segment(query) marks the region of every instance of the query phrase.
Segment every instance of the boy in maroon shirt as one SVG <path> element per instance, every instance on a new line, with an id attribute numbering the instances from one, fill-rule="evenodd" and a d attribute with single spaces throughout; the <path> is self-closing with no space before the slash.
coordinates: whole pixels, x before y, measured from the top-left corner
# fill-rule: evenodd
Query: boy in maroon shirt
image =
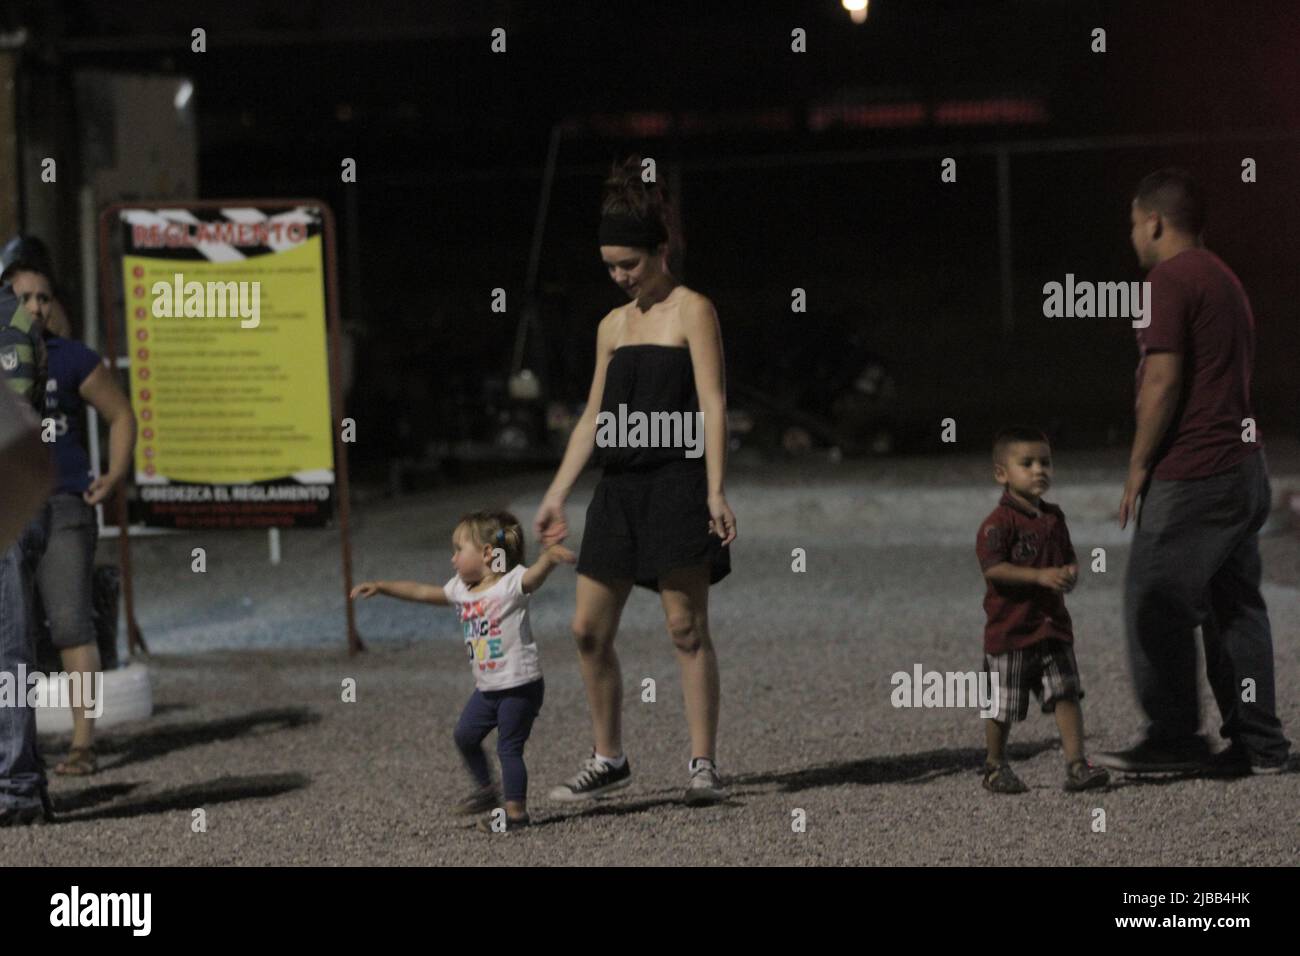
<path id="1" fill-rule="evenodd" d="M 976 542 L 977 556 L 986 581 L 985 669 L 999 684 L 997 712 L 986 723 L 988 752 L 982 785 L 993 793 L 1022 793 L 1028 789 L 1007 764 L 1005 751 L 1011 723 L 1026 719 L 1030 694 L 1040 697 L 1043 712 L 1054 712 L 1067 762 L 1065 790 L 1078 791 L 1107 785 L 1109 773 L 1091 766 L 1084 756 L 1081 699 L 1083 695 L 1072 645 L 1072 624 L 1062 596 L 1077 583 L 1078 567 L 1062 511 L 1040 497 L 1050 485 L 1052 470 L 1050 446 L 1043 433 L 1027 428 L 1008 428 L 997 434 L 993 448 L 995 480 L 1005 489 L 997 508 L 981 523 Z"/>

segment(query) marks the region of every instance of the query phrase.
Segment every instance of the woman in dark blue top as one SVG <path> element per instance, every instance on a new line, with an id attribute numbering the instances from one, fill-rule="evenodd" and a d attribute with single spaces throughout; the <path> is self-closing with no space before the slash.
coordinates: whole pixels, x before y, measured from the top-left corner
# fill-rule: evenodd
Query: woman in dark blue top
<path id="1" fill-rule="evenodd" d="M 621 675 L 613 644 L 623 607 L 634 584 L 658 591 L 681 671 L 692 748 L 686 801 L 691 804 L 713 803 L 727 798 L 715 761 L 719 703 L 718 668 L 707 619 L 708 587 L 730 573 L 729 546 L 736 536 L 736 521 L 723 493 L 727 442 L 724 367 L 720 328 L 712 302 L 676 281 L 667 264 L 679 236 L 671 204 L 659 184 L 643 182 L 641 158 L 632 156 L 607 179 L 600 228 L 600 252 L 611 277 L 631 300 L 602 319 L 597 334 L 597 361 L 586 410 L 575 427 L 562 462 L 537 514 L 535 529 L 544 547 L 568 535 L 563 503 L 592 454 L 605 468 L 588 510 L 579 561 L 574 630 L 593 720 L 595 750 L 576 776 L 551 792 L 552 800 L 583 801 L 628 785 L 631 770 L 621 744 Z"/>
<path id="2" fill-rule="evenodd" d="M 52 294 L 52 280 L 43 264 L 20 262 L 9 268 L 13 290 L 28 311 L 50 324 L 45 341 L 48 358 L 48 375 L 43 426 L 53 425 L 57 483 L 47 504 L 50 539 L 36 569 L 36 586 L 50 624 L 51 637 L 60 654 L 64 672 L 91 674 L 101 671 L 101 662 L 92 621 L 92 586 L 97 535 L 94 506 L 105 500 L 128 473 L 137 429 L 127 397 L 94 351 L 56 332 L 69 333 Z M 85 707 L 73 704 L 74 733 L 68 758 L 54 768 L 56 773 L 81 775 L 95 772 L 92 718 L 85 716 Z M 86 446 L 85 409 L 89 403 L 109 425 L 109 467 L 107 473 L 94 479 Z"/>

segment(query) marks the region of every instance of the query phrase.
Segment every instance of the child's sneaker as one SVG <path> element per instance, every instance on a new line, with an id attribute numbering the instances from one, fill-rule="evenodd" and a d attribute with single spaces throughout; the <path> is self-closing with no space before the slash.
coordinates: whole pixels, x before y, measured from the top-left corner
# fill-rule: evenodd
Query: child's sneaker
<path id="1" fill-rule="evenodd" d="M 595 798 L 626 786 L 630 783 L 630 763 L 625 756 L 621 767 L 616 767 L 597 757 L 594 754 L 582 764 L 581 771 L 565 783 L 552 789 L 549 794 L 551 800 L 559 802 L 576 802 Z"/>
<path id="2" fill-rule="evenodd" d="M 501 806 L 500 796 L 495 785 L 489 784 L 474 791 L 457 802 L 453 810 L 457 815 L 466 816 L 484 813 Z"/>
<path id="3" fill-rule="evenodd" d="M 476 825 L 476 829 L 480 832 L 488 833 L 511 832 L 531 827 L 531 818 L 526 814 L 520 818 L 512 818 L 506 815 L 504 822 L 504 829 L 494 828 L 494 814 L 480 818 Z"/>
<path id="4" fill-rule="evenodd" d="M 1017 794 L 1027 792 L 1028 788 L 1014 773 L 1008 763 L 994 765 L 986 763 L 984 768 L 983 787 L 993 793 L 1004 794 Z"/>
<path id="5" fill-rule="evenodd" d="M 724 801 L 728 795 L 714 762 L 707 758 L 695 758 L 690 763 L 690 780 L 685 793 L 685 804 L 692 806 L 701 806 Z"/>
<path id="6" fill-rule="evenodd" d="M 1068 766 L 1066 781 L 1064 787 L 1066 791 L 1075 792 L 1108 786 L 1110 779 L 1107 770 L 1093 766 L 1083 759 L 1075 761 Z"/>

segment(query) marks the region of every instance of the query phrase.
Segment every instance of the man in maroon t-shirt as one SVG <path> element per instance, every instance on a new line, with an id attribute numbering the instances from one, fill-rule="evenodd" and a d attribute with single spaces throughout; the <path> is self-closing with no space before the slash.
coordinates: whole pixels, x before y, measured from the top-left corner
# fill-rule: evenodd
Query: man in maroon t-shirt
<path id="1" fill-rule="evenodd" d="M 1232 270 L 1202 245 L 1203 205 L 1198 185 L 1185 171 L 1168 169 L 1149 174 L 1139 185 L 1131 209 L 1131 238 L 1141 266 L 1149 270 L 1148 325 L 1138 331 L 1136 431 L 1120 512 L 1121 528 L 1134 516 L 1136 525 L 1126 579 L 1125 614 L 1129 654 L 1139 702 L 1150 723 L 1142 740 L 1129 750 L 1095 755 L 1096 764 L 1135 773 L 1212 769 L 1230 773 L 1275 772 L 1287 764 L 1289 745 L 1276 716 L 1271 631 L 1260 588 L 1261 568 L 1257 537 L 1270 509 L 1271 489 L 1250 395 L 1255 345 L 1254 320 L 1246 294 Z M 1202 627 L 1207 674 L 1223 719 L 1221 733 L 1232 745 L 1213 759 L 1200 732 L 1194 629 Z"/>

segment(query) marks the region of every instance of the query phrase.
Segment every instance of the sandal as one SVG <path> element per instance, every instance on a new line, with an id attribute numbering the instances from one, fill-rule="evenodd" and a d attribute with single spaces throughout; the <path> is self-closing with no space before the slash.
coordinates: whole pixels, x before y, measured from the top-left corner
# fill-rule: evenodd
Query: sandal
<path id="1" fill-rule="evenodd" d="M 1014 773 L 1009 764 L 1005 763 L 996 766 L 986 763 L 984 768 L 983 787 L 991 792 L 1001 794 L 1017 794 L 1027 792 L 1028 788 Z"/>
<path id="2" fill-rule="evenodd" d="M 54 773 L 61 775 L 76 776 L 90 775 L 97 772 L 97 760 L 93 747 L 74 747 L 69 750 L 67 758 L 54 767 Z"/>
<path id="3" fill-rule="evenodd" d="M 1109 782 L 1109 773 L 1105 769 L 1094 767 L 1084 759 L 1079 759 L 1068 765 L 1064 790 L 1075 792 L 1107 786 Z"/>

